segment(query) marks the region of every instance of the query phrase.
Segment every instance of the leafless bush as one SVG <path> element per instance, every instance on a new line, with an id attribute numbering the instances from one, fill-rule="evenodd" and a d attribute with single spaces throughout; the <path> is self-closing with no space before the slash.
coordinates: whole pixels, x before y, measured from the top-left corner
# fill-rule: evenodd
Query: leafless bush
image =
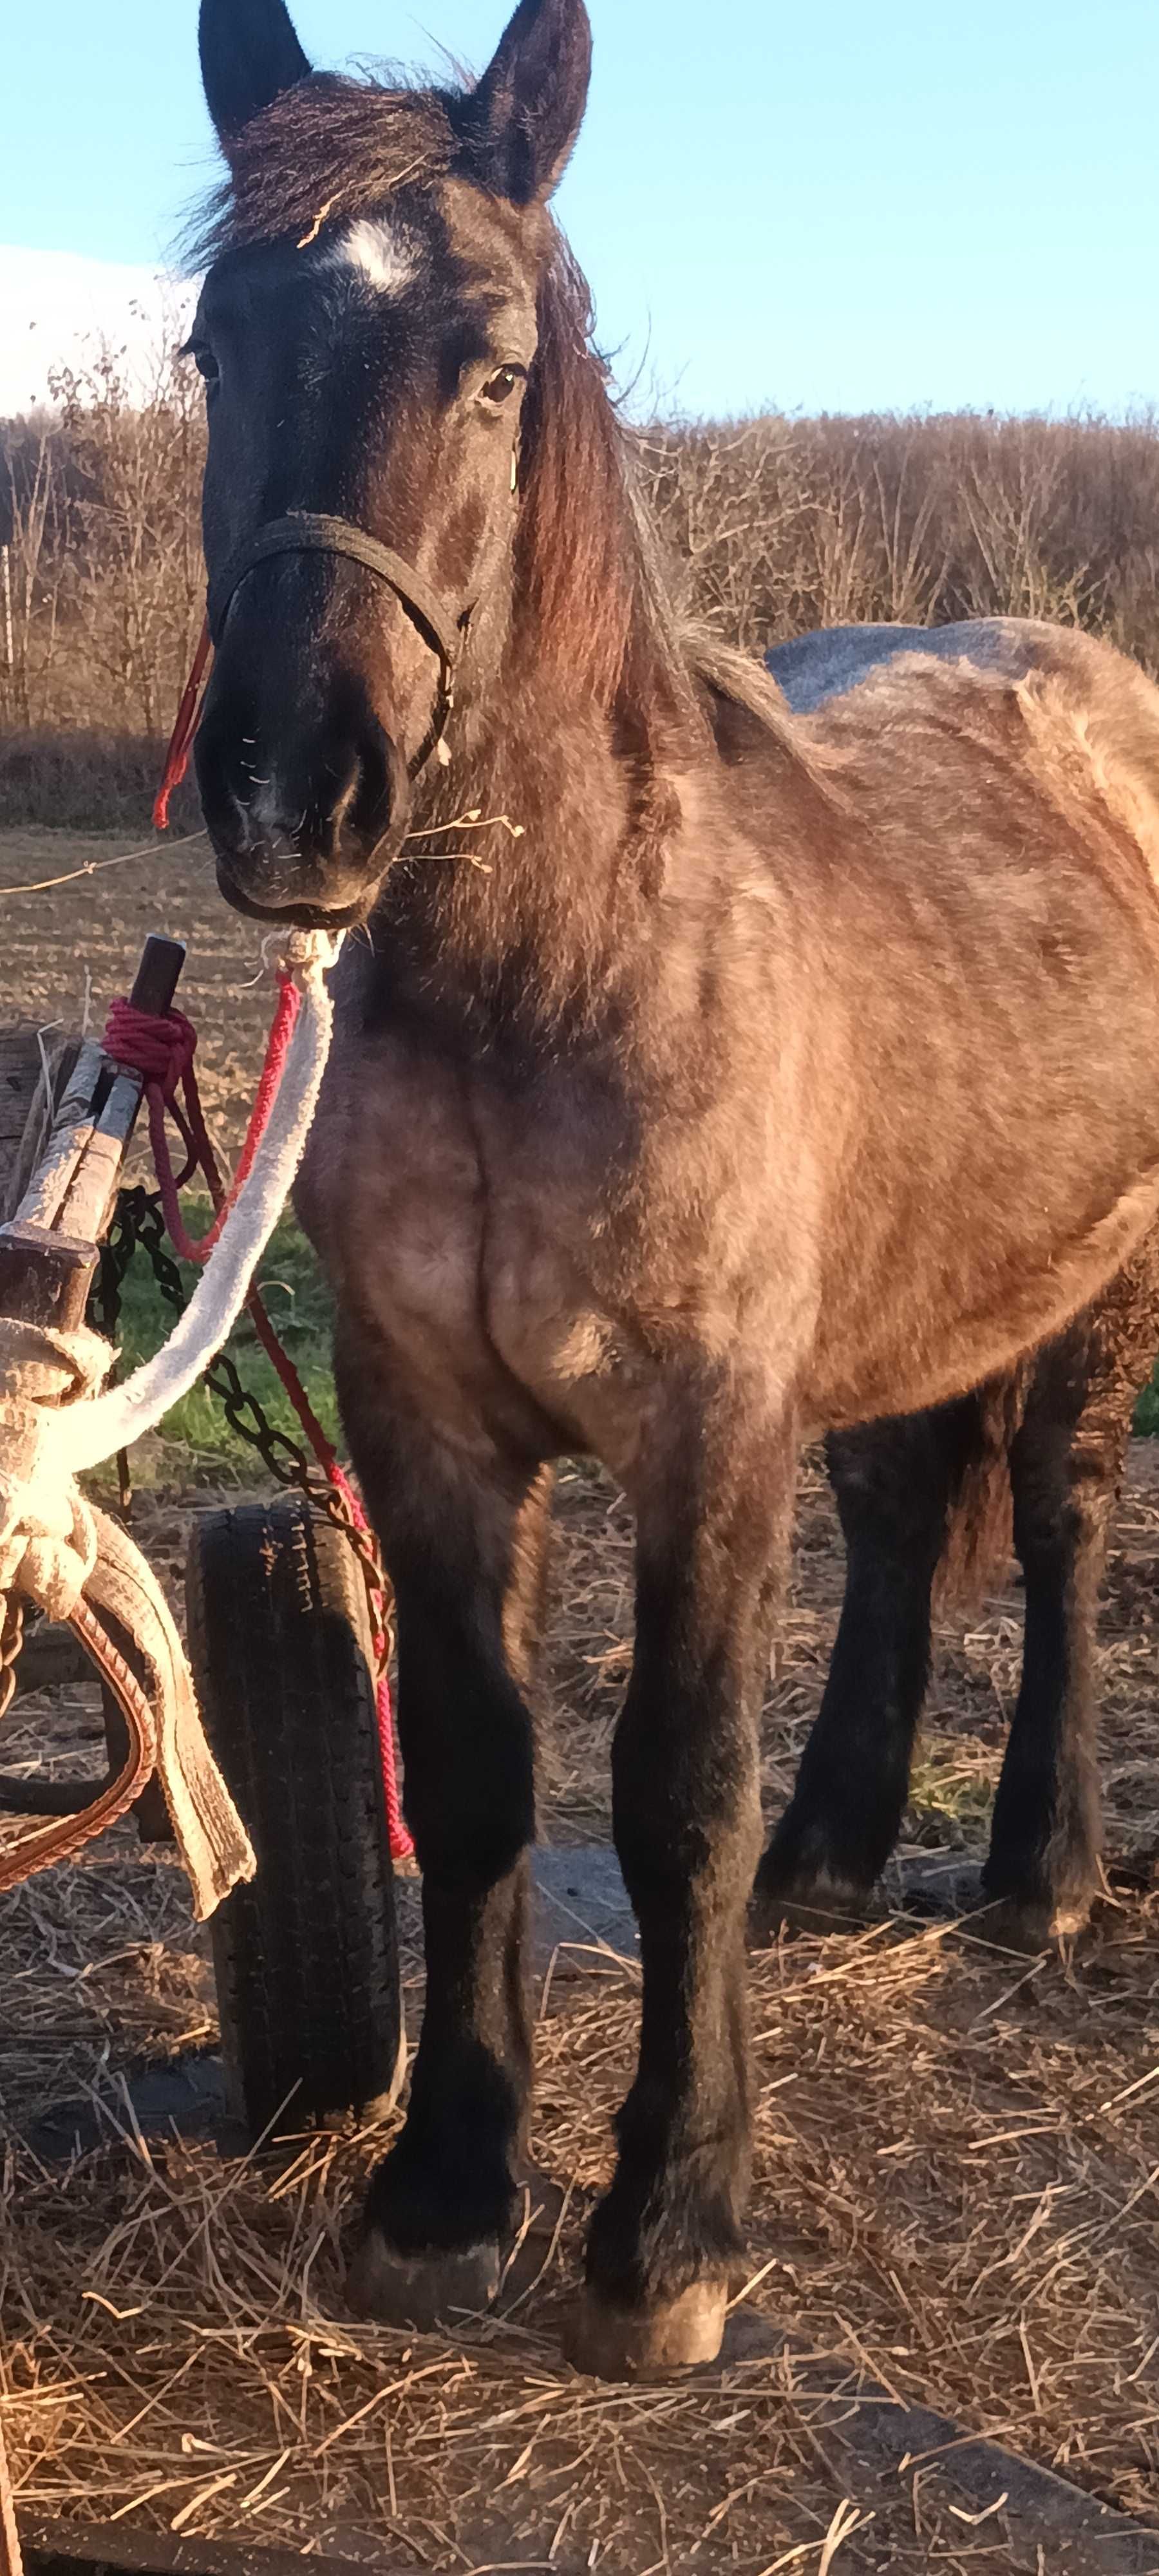
<path id="1" fill-rule="evenodd" d="M 104 355 L 82 375 L 63 373 L 56 383 L 70 468 L 69 539 L 64 568 L 63 605 L 77 662 L 87 684 L 89 720 L 99 707 L 105 722 L 153 735 L 164 726 L 187 667 L 204 610 L 198 508 L 204 445 L 201 411 L 189 368 L 166 352 L 159 357 L 143 400 L 131 401 L 122 367 L 113 355 Z"/>
<path id="2" fill-rule="evenodd" d="M 130 380 L 124 360 L 112 351 L 99 352 L 83 370 L 62 370 L 54 382 L 55 410 L 38 421 L 15 423 L 0 431 L 0 574 L 0 709 L 6 730 L 86 729 L 147 737 L 165 729 L 201 620 L 203 584 L 198 515 L 204 444 L 201 409 L 188 368 L 163 347 L 143 388 Z"/>
<path id="3" fill-rule="evenodd" d="M 58 604 L 63 557 L 62 536 L 63 486 L 59 427 L 50 415 L 19 423 L 4 450 L 6 540 L 0 558 L 0 615 L 3 621 L 3 658 L 0 664 L 0 705 L 5 725 L 28 726 L 41 712 L 41 701 L 50 681 L 58 638 Z"/>
<path id="4" fill-rule="evenodd" d="M 1052 618 L 1104 633 L 1155 673 L 1159 668 L 1159 422 L 1149 413 L 1118 424 L 1093 416 L 1054 421 L 967 414 L 916 418 L 891 415 L 794 421 L 776 417 L 727 426 L 677 426 L 646 431 L 639 445 L 653 505 L 670 542 L 684 560 L 695 609 L 753 651 L 818 625 L 879 620 L 929 624 L 997 614 Z"/>

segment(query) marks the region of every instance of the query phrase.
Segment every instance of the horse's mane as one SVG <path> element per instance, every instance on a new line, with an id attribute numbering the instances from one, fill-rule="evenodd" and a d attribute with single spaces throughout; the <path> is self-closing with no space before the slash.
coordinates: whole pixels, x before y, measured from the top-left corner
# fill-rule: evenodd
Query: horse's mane
<path id="1" fill-rule="evenodd" d="M 772 733 L 781 735 L 792 729 L 792 719 L 784 693 L 764 663 L 739 648 L 730 645 L 703 624 L 688 622 L 682 628 L 683 648 L 690 667 L 709 690 L 757 718 Z"/>

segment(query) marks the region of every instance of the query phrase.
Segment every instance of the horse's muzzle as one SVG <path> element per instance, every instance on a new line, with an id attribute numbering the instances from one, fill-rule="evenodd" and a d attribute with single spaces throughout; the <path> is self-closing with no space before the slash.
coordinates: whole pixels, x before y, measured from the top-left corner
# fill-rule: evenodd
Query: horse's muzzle
<path id="1" fill-rule="evenodd" d="M 376 716 L 362 708 L 354 720 L 272 729 L 253 717 L 248 724 L 221 702 L 207 705 L 195 746 L 196 774 L 205 819 L 217 860 L 219 887 L 231 905 L 260 919 L 309 926 L 345 927 L 367 916 L 384 872 L 401 844 L 410 803 L 405 763 Z"/>

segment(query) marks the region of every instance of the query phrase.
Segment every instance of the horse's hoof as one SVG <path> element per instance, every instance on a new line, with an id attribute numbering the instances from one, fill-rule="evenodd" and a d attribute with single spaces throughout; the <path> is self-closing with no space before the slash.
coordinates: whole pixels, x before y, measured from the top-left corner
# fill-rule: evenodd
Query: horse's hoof
<path id="1" fill-rule="evenodd" d="M 771 1885 L 756 1883 L 749 1904 L 749 1941 L 756 1948 L 774 1940 L 783 1930 L 818 1936 L 861 1929 L 873 1908 L 873 1889 L 859 1886 L 826 1871 L 792 1874 Z"/>
<path id="2" fill-rule="evenodd" d="M 1051 1901 L 1011 1896 L 987 1899 L 984 1892 L 976 1924 L 981 1937 L 998 1947 L 1029 1956 L 1042 1954 L 1061 1942 L 1072 1940 L 1086 1929 L 1090 1919 L 1092 1898 L 1081 1894 Z"/>
<path id="3" fill-rule="evenodd" d="M 610 2305 L 589 2288 L 583 2292 L 565 2337 L 566 2358 L 583 2374 L 607 2380 L 656 2378 L 717 2359 L 723 2336 L 728 2303 L 727 2285 L 697 2282 L 675 2299 L 636 2310 Z"/>
<path id="4" fill-rule="evenodd" d="M 500 2287 L 502 2264 L 498 2240 L 487 2240 L 463 2249 L 437 2249 L 425 2254 L 405 2255 L 390 2248 L 379 2230 L 370 2226 L 355 2250 L 346 2279 L 347 2300 L 357 2315 L 426 2333 L 488 2310 Z"/>

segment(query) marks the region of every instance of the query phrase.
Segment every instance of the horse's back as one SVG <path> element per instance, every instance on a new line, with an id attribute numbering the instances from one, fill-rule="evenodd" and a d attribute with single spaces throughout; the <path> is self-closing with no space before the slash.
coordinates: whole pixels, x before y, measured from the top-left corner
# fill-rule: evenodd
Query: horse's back
<path id="1" fill-rule="evenodd" d="M 1019 681 L 1034 664 L 1034 641 L 1046 630 L 1021 620 L 1004 618 L 961 622 L 929 628 L 881 623 L 817 629 L 775 647 L 766 655 L 767 665 L 794 714 L 811 715 L 831 699 L 842 697 L 876 671 L 903 655 L 921 654 L 943 662 L 965 663 Z"/>
<path id="2" fill-rule="evenodd" d="M 1017 694 L 1024 720 L 1006 740 L 1018 771 L 1067 779 L 1072 817 L 1078 824 L 1084 800 L 1111 810 L 1142 853 L 1154 883 L 1159 887 L 1159 689 L 1139 666 L 1108 642 L 1081 630 L 1029 619 L 994 618 L 927 628 L 873 623 L 818 630 L 773 648 L 766 663 L 793 716 L 809 720 L 805 730 L 863 747 L 871 768 L 885 732 L 900 716 L 913 728 L 932 718 L 940 743 L 936 765 L 953 803 L 951 739 L 980 738 L 986 727 L 985 700 L 996 719 L 1002 703 Z"/>

